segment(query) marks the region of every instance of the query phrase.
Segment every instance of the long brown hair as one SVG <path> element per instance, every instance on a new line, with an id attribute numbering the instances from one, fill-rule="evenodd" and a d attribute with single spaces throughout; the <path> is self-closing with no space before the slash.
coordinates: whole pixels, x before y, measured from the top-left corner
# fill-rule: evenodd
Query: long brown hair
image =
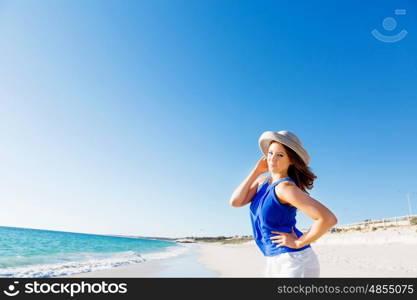
<path id="1" fill-rule="evenodd" d="M 290 165 L 287 171 L 289 177 L 294 180 L 297 186 L 306 193 L 309 194 L 306 190 L 311 190 L 313 187 L 313 182 L 317 177 L 311 170 L 304 162 L 298 154 L 290 148 L 283 144 L 280 145 L 283 145 L 290 160 Z"/>

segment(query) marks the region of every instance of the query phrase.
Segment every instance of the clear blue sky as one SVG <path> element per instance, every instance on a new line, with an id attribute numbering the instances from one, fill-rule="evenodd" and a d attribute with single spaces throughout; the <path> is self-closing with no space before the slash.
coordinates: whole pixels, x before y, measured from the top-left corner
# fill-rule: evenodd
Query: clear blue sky
<path id="1" fill-rule="evenodd" d="M 413 212 L 417 212 L 417 2 L 408 1 L 199 1 L 0 1 L 0 225 L 93 233 L 170 236 L 251 234 L 248 206 L 236 209 L 229 206 L 230 195 L 261 157 L 257 142 L 259 135 L 265 130 L 291 130 L 299 136 L 312 157 L 311 167 L 318 177 L 311 195 L 331 209 L 338 216 L 339 224 L 407 214 L 406 192 L 410 193 Z M 398 34 L 403 28 L 409 32 L 404 39 L 395 43 L 378 41 L 371 33 L 374 28 L 387 35 Z M 383 28 L 383 19 L 391 17 L 397 21 L 397 27 L 390 31 Z M 313 222 L 299 211 L 299 228 L 307 228 Z M 406 9 L 406 15 L 394 15 L 395 9 Z"/>

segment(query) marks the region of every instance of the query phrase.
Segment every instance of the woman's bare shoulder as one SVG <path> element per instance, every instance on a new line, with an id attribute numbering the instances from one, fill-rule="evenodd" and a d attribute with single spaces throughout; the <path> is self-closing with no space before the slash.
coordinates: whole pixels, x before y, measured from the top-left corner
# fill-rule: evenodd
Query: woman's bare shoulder
<path id="1" fill-rule="evenodd" d="M 291 206 L 293 206 L 285 200 L 285 190 L 286 190 L 291 187 L 295 187 L 298 188 L 295 183 L 294 183 L 290 181 L 284 181 L 279 184 L 275 186 L 275 192 L 278 197 L 279 198 L 281 203 Z"/>
<path id="2" fill-rule="evenodd" d="M 284 181 L 279 184 L 275 186 L 275 189 L 277 193 L 283 192 L 284 191 L 290 187 L 297 187 L 297 186 L 294 182 L 290 181 Z"/>

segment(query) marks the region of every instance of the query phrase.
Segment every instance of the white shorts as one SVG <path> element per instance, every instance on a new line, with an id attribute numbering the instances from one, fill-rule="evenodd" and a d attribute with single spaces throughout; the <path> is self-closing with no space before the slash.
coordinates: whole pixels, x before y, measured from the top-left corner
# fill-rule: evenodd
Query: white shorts
<path id="1" fill-rule="evenodd" d="M 318 259 L 315 253 L 311 247 L 310 247 L 303 250 L 294 252 L 288 252 L 280 254 L 273 256 L 267 257 L 265 272 L 264 273 L 265 277 L 287 277 L 291 278 L 310 277 L 319 277 L 320 273 L 320 267 Z"/>

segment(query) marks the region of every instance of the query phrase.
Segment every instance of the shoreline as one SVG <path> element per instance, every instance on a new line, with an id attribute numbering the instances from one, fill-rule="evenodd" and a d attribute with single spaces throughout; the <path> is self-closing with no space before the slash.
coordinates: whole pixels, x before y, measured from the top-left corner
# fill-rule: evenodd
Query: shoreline
<path id="1" fill-rule="evenodd" d="M 154 259 L 140 263 L 125 265 L 107 269 L 69 275 L 56 277 L 54 278 L 107 278 L 111 277 L 120 278 L 165 278 L 188 277 L 218 277 L 218 273 L 215 271 L 205 267 L 205 266 L 197 261 L 199 254 L 199 244 L 195 243 L 195 244 L 180 245 L 189 249 L 186 252 L 174 257 L 159 259 Z"/>

